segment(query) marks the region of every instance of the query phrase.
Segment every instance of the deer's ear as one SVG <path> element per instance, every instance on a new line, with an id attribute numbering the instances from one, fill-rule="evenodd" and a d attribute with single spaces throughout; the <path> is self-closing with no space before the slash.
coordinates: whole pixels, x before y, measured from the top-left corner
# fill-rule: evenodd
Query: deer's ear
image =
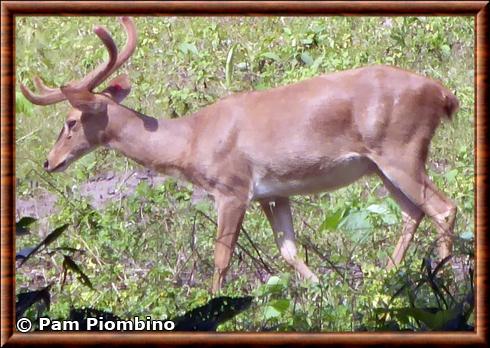
<path id="1" fill-rule="evenodd" d="M 98 99 L 96 95 L 86 90 L 81 90 L 74 88 L 70 86 L 61 87 L 62 92 L 72 106 L 77 109 L 85 113 L 95 113 L 102 112 L 106 108 L 106 104 Z"/>
<path id="2" fill-rule="evenodd" d="M 131 84 L 127 75 L 123 74 L 118 76 L 109 82 L 109 86 L 104 90 L 102 92 L 103 94 L 107 94 L 114 100 L 118 103 L 122 102 L 130 92 L 131 88 Z"/>

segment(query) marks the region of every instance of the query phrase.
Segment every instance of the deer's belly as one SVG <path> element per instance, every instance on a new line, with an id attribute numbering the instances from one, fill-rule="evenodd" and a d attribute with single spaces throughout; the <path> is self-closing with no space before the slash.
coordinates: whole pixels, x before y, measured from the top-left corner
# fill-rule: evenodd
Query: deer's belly
<path id="1" fill-rule="evenodd" d="M 325 191 L 331 191 L 350 184 L 354 182 L 363 176 L 372 172 L 375 167 L 374 163 L 365 157 L 355 156 L 351 156 L 338 160 L 331 166 L 321 171 L 316 171 L 310 175 L 303 176 L 300 178 L 295 178 L 294 173 L 284 176 L 279 177 L 272 175 L 265 175 L 254 180 L 252 199 L 257 200 L 278 197 L 285 197 L 293 195 L 315 193 Z"/>

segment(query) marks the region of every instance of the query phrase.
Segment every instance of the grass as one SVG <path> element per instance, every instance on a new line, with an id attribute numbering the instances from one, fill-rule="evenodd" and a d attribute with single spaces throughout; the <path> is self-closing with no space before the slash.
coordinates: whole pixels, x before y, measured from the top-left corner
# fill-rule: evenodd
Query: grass
<path id="1" fill-rule="evenodd" d="M 232 92 L 270 88 L 325 73 L 372 64 L 395 65 L 439 80 L 458 95 L 462 108 L 453 121 L 440 127 L 432 143 L 428 171 L 435 183 L 458 204 L 456 256 L 469 266 L 473 263 L 474 204 L 474 70 L 473 59 L 474 25 L 472 17 L 332 17 L 319 18 L 269 17 L 217 18 L 137 17 L 135 21 L 139 34 L 138 49 L 121 71 L 129 74 L 134 89 L 123 104 L 149 115 L 173 118 L 184 116 Z M 69 109 L 68 102 L 45 107 L 32 106 L 16 89 L 16 170 L 18 199 L 38 196 L 45 191 L 58 195 L 58 212 L 41 220 L 48 230 L 67 222 L 71 226 L 55 244 L 84 250 L 74 254 L 74 259 L 93 282 L 95 291 L 86 287 L 73 276 L 62 290 L 58 280 L 62 271 L 60 256 L 43 254 L 37 261 L 31 260 L 17 272 L 17 291 L 54 282 L 54 296 L 50 316 L 65 316 L 70 306 L 93 306 L 122 315 L 173 316 L 208 300 L 213 261 L 213 243 L 216 217 L 211 203 L 190 204 L 191 188 L 169 181 L 157 188 L 141 183 L 133 196 L 113 202 L 103 210 L 95 211 L 80 193 L 80 186 L 91 177 L 108 171 L 123 172 L 134 169 L 137 165 L 111 151 L 99 150 L 74 163 L 66 173 L 48 176 L 41 168 Z M 394 296 L 399 288 L 424 275 L 419 270 L 423 258 L 429 255 L 435 235 L 432 225 L 424 220 L 401 270 L 388 273 L 382 269 L 399 236 L 400 213 L 393 201 L 385 197 L 380 180 L 367 178 L 336 192 L 293 198 L 293 214 L 302 256 L 322 278 L 322 287 L 312 287 L 299 281 L 281 259 L 271 237 L 272 232 L 258 206 L 252 205 L 247 214 L 224 293 L 235 296 L 253 294 L 257 297 L 255 307 L 222 326 L 220 330 L 264 330 L 345 331 L 379 328 L 376 309 L 409 306 L 412 300 L 408 294 Z M 56 17 L 16 17 L 16 79 L 31 86 L 32 77 L 39 74 L 49 86 L 60 86 L 83 76 L 107 56 L 104 49 L 91 30 L 94 24 L 105 24 L 121 46 L 124 39 L 120 25 L 112 18 Z M 365 215 L 363 228 L 325 229 L 325 222 L 339 211 L 364 212 L 374 205 L 382 207 L 383 213 Z M 437 300 L 428 286 L 417 290 L 414 304 L 420 307 L 433 307 Z M 471 285 L 467 271 L 462 282 L 456 282 L 447 276 L 451 293 L 456 299 L 465 295 Z M 17 239 L 17 249 L 37 243 L 41 238 L 35 234 Z M 399 327 L 414 327 L 413 317 L 408 323 L 398 320 Z"/>

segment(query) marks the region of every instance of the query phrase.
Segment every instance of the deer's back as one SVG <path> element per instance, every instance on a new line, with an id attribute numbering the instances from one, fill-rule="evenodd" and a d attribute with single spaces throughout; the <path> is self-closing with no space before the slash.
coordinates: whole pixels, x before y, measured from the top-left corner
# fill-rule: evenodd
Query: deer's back
<path id="1" fill-rule="evenodd" d="M 304 182 L 307 177 L 312 177 L 314 190 L 319 181 L 312 176 L 328 177 L 320 186 L 342 186 L 373 170 L 368 155 L 373 152 L 382 152 L 385 147 L 402 147 L 421 139 L 428 139 L 422 146 L 427 146 L 439 121 L 445 89 L 436 82 L 421 76 L 395 68 L 380 66 L 375 66 L 320 76 L 293 84 L 264 91 L 241 93 L 224 99 L 206 108 L 197 116 L 198 130 L 196 152 L 205 167 L 210 163 L 218 160 L 229 168 L 235 166 L 238 171 L 250 173 L 255 177 L 268 178 L 273 181 L 300 180 Z M 359 174 L 354 178 L 335 178 L 336 171 L 342 173 L 349 172 L 349 166 Z M 301 194 L 302 188 L 296 190 Z"/>

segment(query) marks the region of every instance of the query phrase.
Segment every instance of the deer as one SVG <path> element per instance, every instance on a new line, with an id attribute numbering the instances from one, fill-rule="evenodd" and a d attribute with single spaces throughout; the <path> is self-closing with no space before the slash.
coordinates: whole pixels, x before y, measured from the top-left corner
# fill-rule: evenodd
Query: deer
<path id="1" fill-rule="evenodd" d="M 229 95 L 189 115 L 174 119 L 150 117 L 121 104 L 132 88 L 128 75 L 122 74 L 112 79 L 101 92 L 94 91 L 129 59 L 137 46 L 137 32 L 132 19 L 124 16 L 120 20 L 128 38 L 120 53 L 108 29 L 98 25 L 93 30 L 108 51 L 108 59 L 81 79 L 58 88 L 47 87 L 39 77 L 33 78 L 37 93 L 20 83 L 22 94 L 33 104 L 48 105 L 67 100 L 71 107 L 63 127 L 44 164 L 44 169 L 49 173 L 64 171 L 70 164 L 98 147 L 114 149 L 143 166 L 167 175 L 181 178 L 206 191 L 214 200 L 218 223 L 214 254 L 214 272 L 211 291 L 216 294 L 223 286 L 247 208 L 254 202 L 258 202 L 270 224 L 281 256 L 301 277 L 314 283 L 320 280 L 298 255 L 289 196 L 331 191 L 350 184 L 367 175 L 377 175 L 400 208 L 402 217 L 401 235 L 386 265 L 387 270 L 400 265 L 423 217 L 428 216 L 436 228 L 438 257 L 444 259 L 451 256 L 457 206 L 439 190 L 426 173 L 426 164 L 431 140 L 438 126 L 445 120 L 451 120 L 460 107 L 457 97 L 439 82 L 416 73 L 385 65 L 368 66 L 321 75 L 287 85 L 260 91 L 247 91 Z"/>

